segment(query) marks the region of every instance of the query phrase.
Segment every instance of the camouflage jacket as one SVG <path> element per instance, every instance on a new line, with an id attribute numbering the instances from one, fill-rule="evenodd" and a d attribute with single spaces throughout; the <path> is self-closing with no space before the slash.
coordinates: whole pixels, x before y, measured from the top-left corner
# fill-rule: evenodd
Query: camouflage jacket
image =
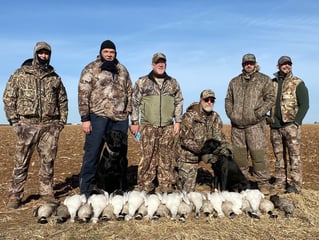
<path id="1" fill-rule="evenodd" d="M 41 122 L 45 122 L 53 120 L 57 120 L 65 124 L 67 122 L 68 108 L 68 102 L 66 90 L 58 74 L 54 70 L 52 66 L 47 66 L 46 70 L 39 66 L 34 59 L 29 59 L 23 63 L 22 67 L 15 71 L 11 76 L 7 84 L 3 95 L 4 107 L 8 121 L 11 123 L 24 119 L 26 121 Z"/>
<path id="2" fill-rule="evenodd" d="M 139 116 L 140 116 L 140 124 L 159 126 L 166 126 L 172 124 L 175 118 L 175 122 L 182 122 L 183 98 L 181 90 L 177 80 L 171 77 L 166 74 L 165 77 L 162 88 L 159 87 L 159 86 L 153 77 L 151 72 L 150 74 L 139 78 L 135 84 L 133 94 L 132 100 L 133 106 L 131 119 L 133 123 L 138 122 Z"/>
<path id="3" fill-rule="evenodd" d="M 256 124 L 266 118 L 266 114 L 268 113 L 275 102 L 275 97 L 274 90 L 271 79 L 266 75 L 256 71 L 250 77 L 250 79 L 246 79 L 244 73 L 232 79 L 229 84 L 225 101 L 225 106 L 227 115 L 231 121 L 232 126 L 243 128 Z"/>
<path id="4" fill-rule="evenodd" d="M 199 161 L 198 155 L 205 141 L 210 138 L 214 138 L 220 141 L 225 141 L 225 137 L 222 131 L 223 124 L 221 119 L 219 115 L 214 110 L 208 115 L 203 111 L 201 105 L 198 103 L 191 104 L 183 115 L 181 129 L 176 146 L 177 161 L 187 162 L 191 162 L 195 163 Z"/>
<path id="5" fill-rule="evenodd" d="M 271 127 L 279 127 L 283 124 L 295 122 L 299 125 L 301 125 L 309 106 L 308 91 L 304 83 L 299 77 L 293 76 L 292 72 L 288 73 L 284 79 L 279 76 L 279 71 L 273 75 L 277 76 L 273 80 L 273 84 L 275 89 L 276 99 L 276 104 L 272 107 L 271 112 Z"/>
<path id="6" fill-rule="evenodd" d="M 91 120 L 89 118 L 90 113 L 94 113 L 99 116 L 108 118 L 117 121 L 126 120 L 131 112 L 132 83 L 128 71 L 125 66 L 119 63 L 116 65 L 118 73 L 113 75 L 112 73 L 106 70 L 101 70 L 100 65 L 101 67 L 102 62 L 99 57 L 96 60 L 88 64 L 82 71 L 78 87 L 78 104 L 81 121 Z"/>

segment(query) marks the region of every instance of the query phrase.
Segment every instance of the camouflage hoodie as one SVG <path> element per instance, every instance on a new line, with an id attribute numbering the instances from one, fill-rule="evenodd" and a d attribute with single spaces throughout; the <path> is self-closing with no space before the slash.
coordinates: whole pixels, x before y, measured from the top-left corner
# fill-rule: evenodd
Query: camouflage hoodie
<path id="1" fill-rule="evenodd" d="M 34 58 L 26 60 L 19 69 L 14 72 L 11 76 L 7 84 L 3 95 L 4 107 L 8 121 L 11 123 L 24 119 L 28 122 L 28 119 L 36 120 L 36 122 L 45 122 L 53 120 L 58 120 L 63 123 L 66 123 L 68 112 L 68 104 L 67 93 L 60 77 L 49 64 L 50 59 L 46 65 L 40 65 L 38 59 L 36 52 L 41 49 L 45 49 L 49 51 L 51 57 L 51 49 L 50 45 L 44 42 L 39 42 L 35 45 L 34 52 Z"/>
<path id="2" fill-rule="evenodd" d="M 131 112 L 132 83 L 128 72 L 124 65 L 117 63 L 116 67 L 118 71 L 118 74 L 113 74 L 109 71 L 101 69 L 102 62 L 99 56 L 96 60 L 88 64 L 82 71 L 78 87 L 78 100 L 79 112 L 81 117 L 81 121 L 88 121 L 90 113 L 94 113 L 99 116 L 108 118 L 117 121 L 126 120 Z"/>
<path id="3" fill-rule="evenodd" d="M 198 155 L 205 141 L 210 138 L 214 138 L 220 141 L 225 141 L 225 137 L 222 131 L 223 124 L 221 119 L 219 115 L 213 110 L 210 114 L 206 114 L 201 107 L 200 103 L 192 103 L 183 115 L 180 134 L 176 146 L 176 152 L 178 161 L 187 162 L 197 163 L 199 160 Z"/>
<path id="4" fill-rule="evenodd" d="M 243 73 L 236 77 L 231 80 L 229 84 L 225 101 L 225 105 L 226 113 L 230 120 L 232 125 L 240 128 L 244 128 L 249 126 L 254 125 L 266 118 L 266 114 L 270 111 L 271 108 L 275 102 L 275 97 L 274 88 L 271 79 L 266 75 L 258 72 L 259 69 L 257 65 L 256 71 L 249 75 L 243 72 Z"/>

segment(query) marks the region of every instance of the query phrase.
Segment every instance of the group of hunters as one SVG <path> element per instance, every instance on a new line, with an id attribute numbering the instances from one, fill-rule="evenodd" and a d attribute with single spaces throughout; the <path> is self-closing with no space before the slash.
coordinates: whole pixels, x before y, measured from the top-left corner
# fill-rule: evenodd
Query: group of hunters
<path id="1" fill-rule="evenodd" d="M 126 138 L 124 142 L 126 155 L 128 147 L 128 131 L 135 136 L 140 135 L 139 142 L 141 157 L 138 164 L 136 189 L 143 190 L 149 193 L 156 191 L 169 192 L 176 190 L 195 191 L 196 179 L 200 161 L 211 162 L 211 157 L 200 156 L 200 150 L 207 139 L 213 138 L 221 142 L 221 146 L 231 149 L 232 156 L 246 177 L 255 180 L 260 190 L 267 195 L 272 188 L 284 190 L 288 192 L 301 193 L 302 183 L 302 170 L 300 152 L 301 131 L 300 127 L 309 107 L 308 91 L 303 81 L 292 74 L 292 59 L 288 56 L 279 57 L 277 65 L 278 69 L 273 79 L 261 72 L 254 54 L 248 53 L 242 57 L 242 73 L 230 80 L 225 99 L 225 111 L 231 123 L 231 144 L 227 143 L 223 131 L 222 118 L 213 110 L 216 98 L 213 90 L 207 88 L 200 93 L 199 101 L 192 103 L 183 114 L 183 97 L 181 88 L 177 80 L 166 73 L 167 61 L 165 54 L 158 52 L 153 55 L 151 64 L 152 68 L 148 74 L 139 78 L 133 85 L 127 68 L 118 61 L 115 43 L 106 39 L 101 45 L 98 57 L 83 68 L 78 85 L 78 107 L 81 119 L 81 126 L 85 135 L 84 152 L 79 181 L 80 194 L 90 195 L 89 185 L 96 172 L 96 168 L 104 146 L 106 132 L 113 130 L 124 132 Z M 67 93 L 61 78 L 50 64 L 52 49 L 47 42 L 39 42 L 35 45 L 33 58 L 27 59 L 11 76 L 7 83 L 3 96 L 4 108 L 7 118 L 17 136 L 13 172 L 6 207 L 15 209 L 21 206 L 31 158 L 36 148 L 41 162 L 39 173 L 39 193 L 42 199 L 47 201 L 55 199 L 53 188 L 54 165 L 60 133 L 67 122 L 68 110 L 68 102 Z M 274 174 L 275 182 L 271 184 L 269 166 L 266 156 L 266 134 L 267 124 L 270 128 L 270 138 L 275 158 Z M 158 183 L 158 188 L 154 183 L 156 179 Z"/>

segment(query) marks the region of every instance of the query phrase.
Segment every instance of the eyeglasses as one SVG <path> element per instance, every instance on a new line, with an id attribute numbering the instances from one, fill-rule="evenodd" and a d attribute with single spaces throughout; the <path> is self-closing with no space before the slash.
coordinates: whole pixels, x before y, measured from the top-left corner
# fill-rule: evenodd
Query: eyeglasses
<path id="1" fill-rule="evenodd" d="M 213 98 L 207 98 L 203 99 L 205 102 L 209 102 L 214 103 L 215 101 L 215 99 Z"/>
<path id="2" fill-rule="evenodd" d="M 255 65 L 256 62 L 248 61 L 244 63 L 244 66 L 251 65 Z"/>

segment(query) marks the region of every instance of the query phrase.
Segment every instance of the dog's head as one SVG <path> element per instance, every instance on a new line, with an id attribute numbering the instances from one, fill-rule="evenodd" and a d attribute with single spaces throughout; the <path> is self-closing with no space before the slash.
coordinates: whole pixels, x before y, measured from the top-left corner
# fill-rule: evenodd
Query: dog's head
<path id="1" fill-rule="evenodd" d="M 206 140 L 202 148 L 201 147 L 200 155 L 211 154 L 219 147 L 221 146 L 221 142 L 215 139 L 211 138 L 211 139 Z"/>
<path id="2" fill-rule="evenodd" d="M 123 132 L 114 130 L 113 130 L 106 132 L 105 139 L 106 143 L 109 149 L 114 152 L 118 152 L 124 147 L 122 146 L 127 144 L 125 135 Z"/>

